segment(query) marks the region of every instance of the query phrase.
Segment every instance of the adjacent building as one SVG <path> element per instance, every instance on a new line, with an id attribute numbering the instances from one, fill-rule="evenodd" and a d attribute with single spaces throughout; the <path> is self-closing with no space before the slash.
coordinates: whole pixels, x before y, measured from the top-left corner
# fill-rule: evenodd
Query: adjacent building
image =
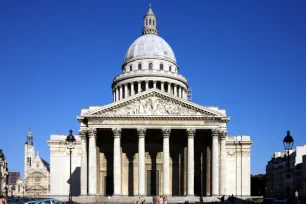
<path id="1" fill-rule="evenodd" d="M 186 78 L 179 73 L 179 69 L 174 52 L 170 46 L 158 33 L 156 17 L 151 8 L 144 16 L 144 25 L 141 36 L 135 40 L 126 52 L 125 59 L 121 69 L 122 73 L 115 77 L 111 86 L 112 90 L 113 103 L 106 105 L 83 108 L 77 118 L 80 124 L 79 134 L 76 135 L 76 145 L 72 152 L 72 177 L 69 172 L 69 152 L 65 144 L 66 135 L 52 135 L 48 142 L 50 149 L 51 195 L 69 195 L 69 183 L 72 183 L 72 195 L 115 195 L 119 196 L 138 195 L 152 195 L 187 196 L 204 195 L 208 196 L 231 195 L 245 196 L 250 195 L 250 154 L 252 141 L 248 135 L 231 136 L 227 135 L 227 124 L 230 119 L 225 110 L 217 107 L 199 105 L 188 99 L 189 86 Z"/>
<path id="2" fill-rule="evenodd" d="M 2 149 L 0 149 L 0 195 L 6 195 L 8 188 L 8 165 L 7 161 L 5 157 Z"/>
<path id="3" fill-rule="evenodd" d="M 11 185 L 10 188 L 11 195 L 20 196 L 34 196 L 49 195 L 50 189 L 50 165 L 45 160 L 40 157 L 39 153 L 35 151 L 33 136 L 30 130 L 27 135 L 27 139 L 25 143 L 24 150 L 24 179 L 19 178 L 15 183 L 15 185 Z"/>
<path id="4" fill-rule="evenodd" d="M 268 163 L 266 167 L 266 196 L 277 196 L 281 197 L 286 195 L 286 190 L 289 186 L 292 192 L 298 192 L 299 195 L 305 195 L 305 184 L 304 180 L 306 179 L 306 163 L 305 165 L 306 159 L 305 157 L 306 153 L 306 145 L 301 146 L 296 146 L 296 150 L 289 150 L 289 158 L 287 152 L 275 152 L 272 157 L 272 158 Z M 291 175 L 291 179 L 287 179 L 288 168 L 289 166 L 289 171 Z"/>

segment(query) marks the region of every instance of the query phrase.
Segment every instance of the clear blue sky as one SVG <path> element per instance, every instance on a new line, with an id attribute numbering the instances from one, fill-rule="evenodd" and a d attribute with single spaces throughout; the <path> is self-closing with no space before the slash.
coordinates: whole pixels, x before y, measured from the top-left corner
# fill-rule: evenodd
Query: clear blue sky
<path id="1" fill-rule="evenodd" d="M 265 165 L 275 151 L 283 151 L 282 140 L 287 130 L 291 130 L 297 145 L 306 144 L 305 130 L 306 120 L 306 66 L 306 0 L 279 0 L 275 1 L 259 0 L 254 1 L 200 0 L 187 1 L 169 0 L 153 0 L 152 7 L 158 18 L 159 33 L 172 47 L 175 52 L 180 71 L 188 80 L 193 92 L 193 101 L 202 105 L 217 106 L 226 110 L 231 119 L 228 125 L 229 135 L 249 134 L 253 141 L 251 160 L 251 172 L 255 174 L 265 172 Z M 8 159 L 10 171 L 23 171 L 24 144 L 28 129 L 32 128 L 34 136 L 34 143 L 43 158 L 49 161 L 49 149 L 46 142 L 53 133 L 67 134 L 70 128 L 77 134 L 79 125 L 76 116 L 80 114 L 80 109 L 93 105 L 105 105 L 112 101 L 111 84 L 114 77 L 120 73 L 125 53 L 132 42 L 140 36 L 143 23 L 142 19 L 148 8 L 149 0 L 126 1 L 78 0 L 52 1 L 24 1 L 10 0 L 1 2 L 0 11 L 0 67 L 1 71 L 0 94 L 1 117 L 0 122 L 0 145 Z"/>

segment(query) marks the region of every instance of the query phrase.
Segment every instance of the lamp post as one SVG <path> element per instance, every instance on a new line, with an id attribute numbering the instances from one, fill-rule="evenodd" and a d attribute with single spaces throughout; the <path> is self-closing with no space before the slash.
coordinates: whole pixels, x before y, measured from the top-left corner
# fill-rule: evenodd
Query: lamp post
<path id="1" fill-rule="evenodd" d="M 291 187 L 290 189 L 289 180 L 290 182 L 292 178 L 291 178 L 290 161 L 290 151 L 292 148 L 294 143 L 294 139 L 293 138 L 290 134 L 290 131 L 287 131 L 287 134 L 283 140 L 284 147 L 287 152 L 287 176 L 286 174 L 287 182 L 287 199 L 290 200 L 291 200 Z"/>
<path id="2" fill-rule="evenodd" d="M 74 148 L 76 142 L 75 138 L 72 133 L 74 131 L 70 130 L 69 133 L 69 134 L 66 139 L 66 145 L 69 150 L 70 156 L 70 177 L 69 181 L 70 179 L 69 185 L 70 183 L 69 190 L 69 199 L 68 203 L 73 203 L 72 198 L 71 185 L 72 181 L 71 172 L 72 167 L 71 164 L 72 160 L 71 157 L 72 153 L 72 149 Z"/>

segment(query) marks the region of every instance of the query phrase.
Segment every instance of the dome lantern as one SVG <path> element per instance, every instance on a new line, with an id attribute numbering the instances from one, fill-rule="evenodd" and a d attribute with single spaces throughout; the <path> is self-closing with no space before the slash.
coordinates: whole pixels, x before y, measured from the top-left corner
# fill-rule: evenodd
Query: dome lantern
<path id="1" fill-rule="evenodd" d="M 142 31 L 142 33 L 143 35 L 148 34 L 156 34 L 157 36 L 158 32 L 158 31 L 156 27 L 156 17 L 152 10 L 151 5 L 150 3 L 149 8 L 149 10 L 148 11 L 144 17 L 144 27 Z"/>

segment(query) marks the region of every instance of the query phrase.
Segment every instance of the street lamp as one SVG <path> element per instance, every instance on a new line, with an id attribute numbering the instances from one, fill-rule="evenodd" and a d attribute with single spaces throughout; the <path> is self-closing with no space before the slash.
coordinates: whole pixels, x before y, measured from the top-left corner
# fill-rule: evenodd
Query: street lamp
<path id="1" fill-rule="evenodd" d="M 74 131 L 70 130 L 69 133 L 69 134 L 66 139 L 66 145 L 69 150 L 70 156 L 70 181 L 69 185 L 70 183 L 69 192 L 69 201 L 67 202 L 72 203 L 73 203 L 72 199 L 71 186 L 72 181 L 71 174 L 71 160 L 72 150 L 74 147 L 76 142 L 75 138 L 72 133 Z"/>
<path id="2" fill-rule="evenodd" d="M 287 199 L 289 200 L 291 197 L 291 191 L 290 187 L 289 182 L 291 178 L 290 163 L 290 151 L 292 148 L 294 143 L 294 139 L 293 138 L 290 134 L 290 131 L 287 131 L 287 134 L 283 140 L 284 147 L 287 151 L 287 181 L 288 181 L 287 184 Z"/>

